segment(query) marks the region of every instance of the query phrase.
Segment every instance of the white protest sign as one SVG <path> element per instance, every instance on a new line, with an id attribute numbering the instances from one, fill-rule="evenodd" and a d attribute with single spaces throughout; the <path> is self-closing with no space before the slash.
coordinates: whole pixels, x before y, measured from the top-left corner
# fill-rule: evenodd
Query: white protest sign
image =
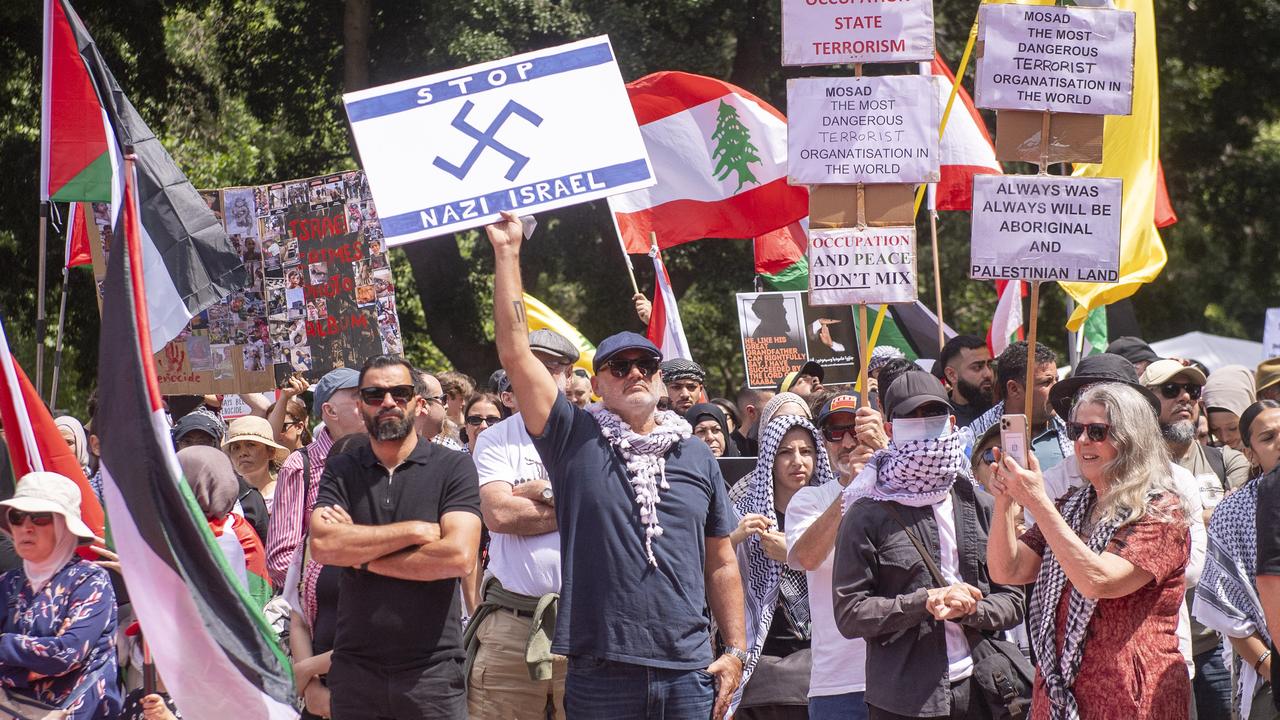
<path id="1" fill-rule="evenodd" d="M 914 227 L 896 227 L 870 228 L 810 229 L 807 255 L 810 275 L 810 303 L 814 305 L 841 305 L 915 302 L 917 298 L 916 240 Z"/>
<path id="2" fill-rule="evenodd" d="M 782 65 L 805 65 L 925 61 L 932 60 L 934 53 L 934 20 L 932 0 L 916 0 L 837 2 L 826 0 L 782 0 Z"/>
<path id="3" fill-rule="evenodd" d="M 1266 310 L 1263 337 L 1263 349 L 1264 359 L 1280 357 L 1280 308 L 1270 308 Z"/>
<path id="4" fill-rule="evenodd" d="M 971 279 L 1083 282 L 1109 283 L 1118 281 L 1122 182 L 1120 178 L 1084 178 L 1045 176 L 985 176 L 974 177 L 970 275 Z"/>
<path id="5" fill-rule="evenodd" d="M 986 108 L 1106 115 L 1129 115 L 1132 109 L 1135 12 L 1105 9 L 1010 5 L 983 5 L 980 10 L 984 52 L 977 69 L 975 105 Z"/>
<path id="6" fill-rule="evenodd" d="M 939 94 L 932 76 L 915 75 L 850 78 L 805 78 L 788 80 L 788 180 L 794 184 L 922 183 L 940 180 L 938 125 L 940 121 Z"/>
<path id="7" fill-rule="evenodd" d="M 526 215 L 647 187 L 656 181 L 607 35 L 566 45 L 344 95 L 344 103 L 388 243 L 392 245 L 480 226 L 499 218 L 499 211 L 510 210 Z"/>

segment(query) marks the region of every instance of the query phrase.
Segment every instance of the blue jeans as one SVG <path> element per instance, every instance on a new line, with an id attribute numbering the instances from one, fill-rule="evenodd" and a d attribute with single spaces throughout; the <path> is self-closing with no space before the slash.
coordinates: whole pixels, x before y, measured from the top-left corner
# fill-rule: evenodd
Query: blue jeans
<path id="1" fill-rule="evenodd" d="M 586 656 L 571 656 L 568 660 L 564 703 L 567 718 L 586 720 L 707 720 L 712 713 L 715 697 L 715 679 L 704 670 L 673 670 L 635 665 Z"/>
<path id="2" fill-rule="evenodd" d="M 1197 720 L 1229 720 L 1231 715 L 1232 680 L 1230 671 L 1225 667 L 1219 647 L 1194 655 L 1195 675 L 1193 682 L 1193 691 Z"/>
<path id="3" fill-rule="evenodd" d="M 868 710 L 864 700 L 864 692 L 851 692 L 837 695 L 825 696 L 813 696 L 809 697 L 808 712 L 809 720 L 868 720 Z"/>

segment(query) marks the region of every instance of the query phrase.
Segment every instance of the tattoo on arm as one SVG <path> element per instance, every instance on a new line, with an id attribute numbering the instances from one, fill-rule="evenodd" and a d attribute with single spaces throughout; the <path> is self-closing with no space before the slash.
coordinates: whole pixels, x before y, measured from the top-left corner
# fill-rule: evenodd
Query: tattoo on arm
<path id="1" fill-rule="evenodd" d="M 527 324 L 525 307 L 522 301 L 513 301 L 514 311 L 515 309 L 516 324 L 522 326 Z"/>

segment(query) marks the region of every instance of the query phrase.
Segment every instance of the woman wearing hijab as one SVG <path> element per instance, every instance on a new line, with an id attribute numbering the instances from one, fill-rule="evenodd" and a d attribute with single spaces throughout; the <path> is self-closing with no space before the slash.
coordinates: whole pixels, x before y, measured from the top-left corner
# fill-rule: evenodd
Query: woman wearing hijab
<path id="1" fill-rule="evenodd" d="M 742 703 L 734 717 L 744 720 L 761 717 L 807 719 L 807 701 L 810 664 L 809 652 L 811 624 L 805 571 L 786 565 L 785 513 L 792 497 L 803 487 L 820 485 L 834 479 L 829 458 L 817 429 L 804 416 L 782 415 L 772 419 L 761 434 L 756 469 L 733 486 L 729 495 L 741 520 L 730 536 L 737 552 L 745 589 L 748 660 L 733 708 Z"/>
<path id="2" fill-rule="evenodd" d="M 93 474 L 89 466 L 90 456 L 86 432 L 84 427 L 76 418 L 69 416 L 60 416 L 54 420 L 55 425 L 64 440 L 72 451 L 85 474 L 86 478 Z"/>
<path id="3" fill-rule="evenodd" d="M 76 555 L 77 545 L 91 543 L 95 536 L 80 518 L 80 489 L 72 480 L 53 472 L 31 472 L 20 479 L 13 497 L 0 503 L 0 529 L 13 538 L 16 553 L 22 558 L 22 567 L 0 574 L 0 594 L 4 608 L 3 625 L 0 629 L 0 684 L 11 693 L 52 705 L 67 712 L 68 720 L 115 718 L 121 709 L 115 649 L 116 601 L 107 570 Z"/>
<path id="4" fill-rule="evenodd" d="M 1218 446 L 1227 446 L 1244 453 L 1245 445 L 1242 440 L 1241 421 L 1243 412 L 1256 401 L 1254 371 L 1241 365 L 1228 365 L 1212 373 L 1207 380 L 1202 392 L 1210 436 Z"/>
<path id="5" fill-rule="evenodd" d="M 692 428 L 693 435 L 703 441 L 711 450 L 714 457 L 733 456 L 739 455 L 738 449 L 730 438 L 730 434 L 724 413 L 718 405 L 709 402 L 693 404 L 684 416 Z"/>
<path id="6" fill-rule="evenodd" d="M 799 395 L 789 392 L 781 392 L 774 395 L 765 405 L 760 414 L 759 427 L 764 429 L 774 417 L 785 415 L 801 416 L 812 421 L 812 414 L 809 404 Z"/>
<path id="7" fill-rule="evenodd" d="M 1113 381 L 1085 387 L 1072 410 L 1066 433 L 1074 442 L 1074 456 L 1086 483 L 1055 504 L 1046 493 L 1038 462 L 1029 454 L 1027 469 L 1001 454 L 989 488 L 997 497 L 987 556 L 992 581 L 1014 584 L 1035 583 L 1027 623 L 1038 664 L 1031 710 L 1032 720 L 1114 717 L 1132 720 L 1174 720 L 1188 717 L 1191 687 L 1177 635 L 1178 615 L 1184 600 L 1184 571 L 1190 556 L 1189 524 L 1192 514 L 1176 488 L 1167 451 L 1149 402 L 1136 389 Z M 1039 522 L 1019 537 L 1015 532 L 1015 502 L 1024 506 Z"/>
<path id="8" fill-rule="evenodd" d="M 229 565 L 258 607 L 262 608 L 271 598 L 271 587 L 268 580 L 263 543 L 247 520 L 233 511 L 239 491 L 239 483 L 229 457 L 215 448 L 206 446 L 191 446 L 178 451 L 177 455 L 184 477 L 204 515 L 213 534 Z"/>
<path id="9" fill-rule="evenodd" d="M 1261 473 L 1222 501 L 1215 509 L 1208 527 L 1208 550 L 1204 568 L 1195 592 L 1194 616 L 1204 625 L 1228 638 L 1234 651 L 1232 673 L 1237 681 L 1235 717 L 1247 719 L 1280 717 L 1272 703 L 1270 639 L 1256 588 L 1257 554 L 1257 505 L 1259 485 L 1262 477 L 1280 465 L 1280 403 L 1269 399 L 1252 404 L 1241 414 L 1240 431 L 1246 456 Z"/>

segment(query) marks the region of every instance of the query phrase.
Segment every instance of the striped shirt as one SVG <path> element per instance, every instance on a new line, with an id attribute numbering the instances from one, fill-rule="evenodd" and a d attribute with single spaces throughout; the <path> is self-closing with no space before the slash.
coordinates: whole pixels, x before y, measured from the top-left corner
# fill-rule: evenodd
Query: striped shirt
<path id="1" fill-rule="evenodd" d="M 310 444 L 305 447 L 310 459 L 310 479 L 303 479 L 303 459 L 300 451 L 289 454 L 278 473 L 272 513 L 269 520 L 267 554 L 267 567 L 272 585 L 278 590 L 282 589 L 295 554 L 301 549 L 303 539 L 308 529 L 309 518 L 316 499 L 327 456 L 334 441 L 326 428 L 321 428 Z"/>

